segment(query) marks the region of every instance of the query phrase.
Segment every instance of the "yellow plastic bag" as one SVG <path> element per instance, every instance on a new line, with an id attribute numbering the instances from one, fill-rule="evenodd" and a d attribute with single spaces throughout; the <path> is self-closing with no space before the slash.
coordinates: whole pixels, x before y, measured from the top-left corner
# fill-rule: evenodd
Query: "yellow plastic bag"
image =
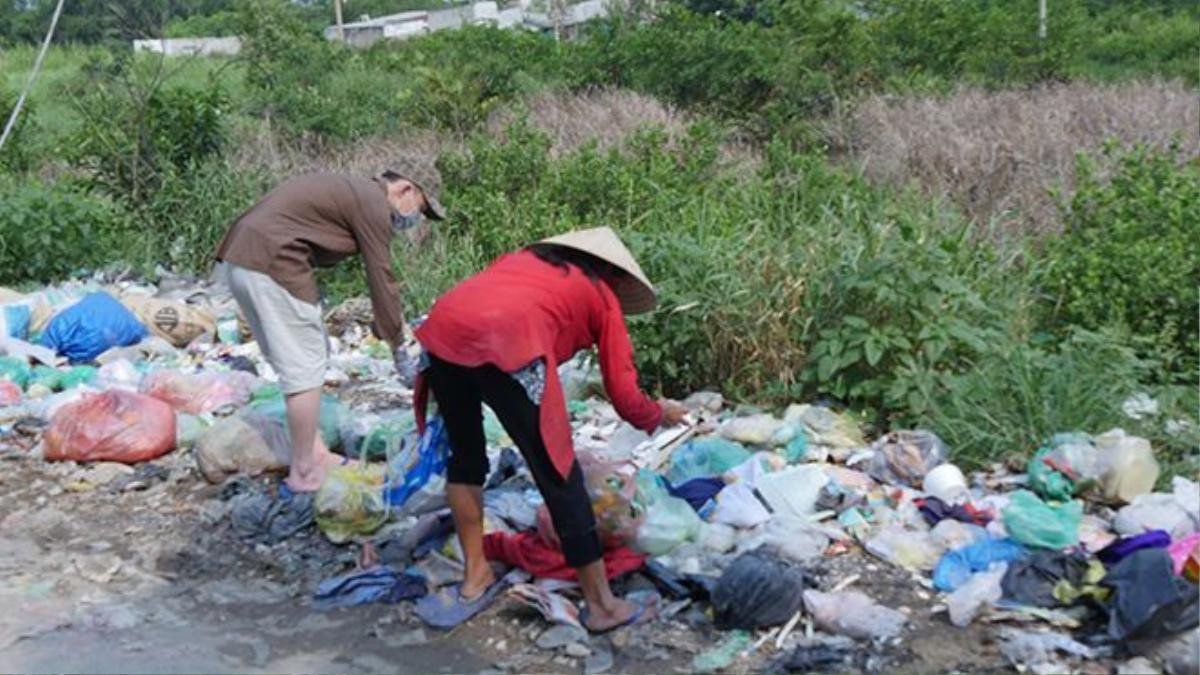
<path id="1" fill-rule="evenodd" d="M 341 543 L 356 535 L 368 535 L 379 529 L 389 517 L 389 511 L 383 497 L 383 489 L 385 474 L 383 465 L 365 465 L 356 466 L 339 466 L 329 470 L 314 499 L 315 518 L 318 526 L 331 542 Z"/>

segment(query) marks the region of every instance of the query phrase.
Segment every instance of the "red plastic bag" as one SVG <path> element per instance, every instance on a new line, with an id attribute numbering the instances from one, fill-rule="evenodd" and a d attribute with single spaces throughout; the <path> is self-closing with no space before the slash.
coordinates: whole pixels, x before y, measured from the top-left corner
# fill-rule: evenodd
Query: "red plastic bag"
<path id="1" fill-rule="evenodd" d="M 174 447 L 176 438 L 175 413 L 169 405 L 157 399 L 119 389 L 113 389 L 99 394 L 88 395 L 57 410 L 44 437 L 45 459 L 49 461 L 111 461 L 131 463 L 149 460 L 164 454 Z"/>
<path id="2" fill-rule="evenodd" d="M 140 387 L 141 393 L 166 402 L 179 411 L 195 415 L 211 412 L 228 405 L 241 406 L 247 402 L 256 383 L 256 378 L 251 374 L 239 371 L 221 372 L 205 372 L 193 374 L 170 370 L 158 370 L 146 376 Z"/>
<path id="3" fill-rule="evenodd" d="M 9 380 L 0 380 L 0 406 L 5 406 L 14 405 L 21 402 L 22 395 L 22 389 Z"/>

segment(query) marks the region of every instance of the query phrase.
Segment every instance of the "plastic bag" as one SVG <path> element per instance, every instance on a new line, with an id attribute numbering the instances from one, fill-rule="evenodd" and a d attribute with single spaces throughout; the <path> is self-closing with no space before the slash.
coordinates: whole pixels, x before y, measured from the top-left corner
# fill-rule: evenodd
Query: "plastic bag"
<path id="1" fill-rule="evenodd" d="M 206 479 L 213 483 L 223 482 L 228 475 L 235 474 L 255 475 L 266 472 L 284 470 L 290 465 L 291 449 L 286 430 L 280 421 L 266 417 L 245 409 L 238 415 L 219 419 L 213 426 L 202 433 L 195 444 L 195 453 L 199 470 Z"/>
<path id="2" fill-rule="evenodd" d="M 597 523 L 597 529 L 603 543 L 608 547 L 626 545 L 635 541 L 637 530 L 646 514 L 635 504 L 637 466 L 629 462 L 605 462 L 588 453 L 582 452 L 576 456 L 585 478 L 585 483 Z"/>
<path id="3" fill-rule="evenodd" d="M 0 406 L 9 406 L 14 405 L 20 402 L 22 398 L 22 391 L 20 387 L 11 381 L 5 380 L 0 380 Z"/>
<path id="4" fill-rule="evenodd" d="M 143 377 L 142 371 L 127 359 L 118 359 L 105 364 L 98 369 L 94 383 L 98 386 L 105 389 L 114 387 L 132 390 L 136 391 Z"/>
<path id="5" fill-rule="evenodd" d="M 1022 489 L 1012 494 L 1009 505 L 1003 512 L 1002 516 L 1005 527 L 1012 538 L 1029 546 L 1053 549 L 1061 549 L 1078 543 L 1078 529 L 1082 514 L 1082 505 L 1076 500 L 1059 506 L 1048 505 L 1031 492 Z"/>
<path id="6" fill-rule="evenodd" d="M 385 438 L 385 453 L 388 457 L 386 480 L 383 492 L 383 499 L 389 506 L 400 508 L 402 515 L 416 515 L 440 506 L 444 501 L 444 480 L 435 480 L 445 475 L 450 448 L 443 418 L 435 415 L 426 425 L 424 434 L 417 440 L 413 437 L 399 438 L 392 435 Z"/>
<path id="7" fill-rule="evenodd" d="M 211 422 L 201 417 L 180 413 L 176 417 L 176 447 L 181 449 L 192 448 L 211 425 Z"/>
<path id="8" fill-rule="evenodd" d="M 389 514 L 383 491 L 385 481 L 384 466 L 363 464 L 359 466 L 338 466 L 330 469 L 315 495 L 313 504 L 316 522 L 323 533 L 334 543 L 341 543 L 355 535 L 366 535 L 378 530 L 388 518 Z"/>
<path id="9" fill-rule="evenodd" d="M 1129 503 L 1139 496 L 1151 492 L 1159 475 L 1160 467 L 1153 455 L 1150 443 L 1146 439 L 1134 436 L 1128 436 L 1122 429 L 1115 429 L 1094 438 L 1098 453 L 1103 457 L 1104 471 L 1100 477 L 1100 486 L 1104 497 L 1109 500 Z"/>
<path id="10" fill-rule="evenodd" d="M 19 387 L 23 389 L 27 386 L 31 373 L 31 369 L 26 359 L 9 356 L 0 356 L 0 380 L 7 380 L 13 382 Z"/>
<path id="11" fill-rule="evenodd" d="M 155 335 L 166 340 L 179 349 L 185 347 L 202 335 L 214 336 L 216 332 L 216 321 L 210 312 L 199 307 L 165 299 L 132 295 L 126 295 L 121 298 L 121 302 Z"/>
<path id="12" fill-rule="evenodd" d="M 393 453 L 399 448 L 406 438 L 415 434 L 415 417 L 411 411 L 400 411 L 393 414 L 383 415 L 365 414 L 343 415 L 339 422 L 339 435 L 342 451 L 346 456 L 361 457 L 371 460 L 386 459 L 390 448 Z"/>
<path id="13" fill-rule="evenodd" d="M 838 414 L 828 408 L 801 404 L 789 406 L 784 415 L 784 422 L 805 432 L 808 440 L 811 444 L 829 447 L 840 450 L 852 450 L 866 445 L 862 432 L 854 418 L 846 413 Z"/>
<path id="14" fill-rule="evenodd" d="M 934 570 L 933 579 L 935 587 L 942 591 L 954 591 L 969 580 L 973 574 L 986 570 L 993 564 L 999 562 L 1012 562 L 1023 558 L 1029 554 L 1020 544 L 1010 539 L 986 539 L 969 546 L 948 552 L 942 556 Z"/>
<path id="15" fill-rule="evenodd" d="M 987 532 L 983 527 L 950 519 L 939 521 L 931 530 L 930 535 L 934 543 L 942 549 L 947 551 L 951 551 L 969 546 L 983 541 L 988 538 Z"/>
<path id="16" fill-rule="evenodd" d="M 964 627 L 970 624 L 985 605 L 997 602 L 1002 598 L 1001 582 L 1008 568 L 1007 563 L 995 563 L 987 570 L 974 575 L 946 599 L 951 623 L 959 627 Z"/>
<path id="17" fill-rule="evenodd" d="M 346 415 L 345 407 L 340 400 L 330 394 L 322 394 L 321 399 L 319 421 L 319 429 L 322 439 L 330 450 L 338 449 L 341 439 L 339 431 L 340 420 Z M 286 430 L 286 404 L 283 396 L 277 385 L 272 384 L 258 388 L 251 393 L 250 408 L 261 415 L 279 422 Z"/>
<path id="18" fill-rule="evenodd" d="M 1030 489 L 1044 498 L 1062 501 L 1070 499 L 1077 491 L 1076 481 L 1094 481 L 1103 470 L 1095 464 L 1100 460 L 1089 435 L 1078 433 L 1061 433 L 1053 436 L 1048 444 L 1039 449 L 1029 461 L 1026 468 Z"/>
<path id="19" fill-rule="evenodd" d="M 910 570 L 932 570 L 942 554 L 942 550 L 935 542 L 928 531 L 914 531 L 897 524 L 890 524 L 882 527 L 878 533 L 865 544 L 866 549 L 873 554 L 898 566 Z"/>
<path id="20" fill-rule="evenodd" d="M 792 427 L 768 414 L 760 414 L 743 417 L 737 417 L 730 419 L 721 425 L 719 432 L 722 437 L 728 440 L 743 444 L 765 447 L 785 444 L 791 440 L 794 435 Z"/>
<path id="21" fill-rule="evenodd" d="M 87 396 L 56 411 L 44 436 L 45 458 L 50 461 L 68 460 L 79 461 L 110 461 L 133 463 L 148 460 L 163 455 L 174 447 L 176 438 L 175 415 L 168 405 L 152 398 L 121 390 L 113 390 Z"/>
<path id="22" fill-rule="evenodd" d="M 766 522 L 771 518 L 771 514 L 755 494 L 754 487 L 742 481 L 727 486 L 714 497 L 712 509 L 702 509 L 701 513 L 709 522 L 744 528 L 754 527 Z"/>
<path id="23" fill-rule="evenodd" d="M 881 437 L 873 446 L 874 453 L 868 469 L 871 476 L 884 483 L 914 486 L 921 485 L 924 477 L 929 471 L 946 461 L 947 453 L 946 447 L 940 438 L 931 432 L 922 430 L 898 430 Z"/>
<path id="24" fill-rule="evenodd" d="M 239 407 L 249 400 L 251 392 L 258 380 L 248 373 L 237 371 L 222 372 L 212 371 L 190 374 L 173 370 L 158 370 L 147 375 L 141 383 L 140 392 L 168 403 L 177 410 L 194 415 L 212 412 L 227 406 Z"/>
<path id="25" fill-rule="evenodd" d="M 803 563 L 820 557 L 828 546 L 830 538 L 820 527 L 808 520 L 777 515 L 767 522 L 763 530 L 764 542 L 792 560 Z"/>
<path id="26" fill-rule="evenodd" d="M 1153 493 L 1136 497 L 1132 503 L 1120 509 L 1113 520 L 1113 530 L 1119 534 L 1129 536 L 1152 530 L 1163 530 L 1169 533 L 1173 539 L 1181 538 L 1198 531 L 1196 515 L 1188 511 L 1175 494 Z"/>
<path id="27" fill-rule="evenodd" d="M 644 469 L 637 473 L 637 502 L 646 515 L 638 526 L 633 549 L 654 556 L 666 555 L 684 542 L 697 540 L 703 523 L 689 504 L 684 500 L 670 496 L 660 483 L 657 474 Z"/>
<path id="28" fill-rule="evenodd" d="M 803 594 L 804 605 L 819 627 L 829 632 L 861 639 L 887 639 L 898 636 L 908 619 L 903 613 L 877 604 L 871 598 L 857 591 L 844 591 L 837 593 L 827 593 L 808 589 Z"/>
<path id="29" fill-rule="evenodd" d="M 764 474 L 754 483 L 754 487 L 770 507 L 773 513 L 779 514 L 795 518 L 800 518 L 814 513 L 815 505 L 823 487 L 829 482 L 829 478 L 819 466 L 810 464 L 786 468 L 781 471 Z"/>
<path id="30" fill-rule="evenodd" d="M 712 592 L 712 604 L 718 629 L 725 630 L 737 628 L 752 629 L 785 623 L 802 607 L 805 586 L 803 573 L 798 566 L 777 555 L 761 550 L 740 555 L 725 569 Z"/>
<path id="31" fill-rule="evenodd" d="M 41 345 L 52 348 L 73 362 L 86 362 L 92 360 L 111 347 L 136 344 L 147 336 L 147 330 L 129 310 L 109 294 L 102 292 L 97 292 L 88 295 L 53 318 L 46 327 L 39 341 Z"/>
<path id="32" fill-rule="evenodd" d="M 718 438 L 703 438 L 690 441 L 675 450 L 671 457 L 671 463 L 666 477 L 675 485 L 694 478 L 716 476 L 720 475 L 741 464 L 751 457 L 751 453 L 740 444 Z"/>

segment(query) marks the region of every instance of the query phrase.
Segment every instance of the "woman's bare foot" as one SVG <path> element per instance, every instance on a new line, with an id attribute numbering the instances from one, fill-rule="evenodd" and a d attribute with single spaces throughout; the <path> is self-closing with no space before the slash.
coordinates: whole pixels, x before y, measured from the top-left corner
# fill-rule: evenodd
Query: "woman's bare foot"
<path id="1" fill-rule="evenodd" d="M 642 608 L 640 604 L 623 599 L 614 598 L 609 606 L 588 605 L 588 614 L 585 628 L 592 632 L 603 632 L 626 623 Z M 638 622 L 651 619 L 657 610 L 656 604 L 648 604 Z"/>

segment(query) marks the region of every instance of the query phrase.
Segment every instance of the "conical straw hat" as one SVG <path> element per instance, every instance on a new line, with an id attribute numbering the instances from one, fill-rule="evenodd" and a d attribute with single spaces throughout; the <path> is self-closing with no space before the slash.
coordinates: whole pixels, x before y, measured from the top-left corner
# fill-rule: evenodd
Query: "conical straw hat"
<path id="1" fill-rule="evenodd" d="M 541 240 L 540 244 L 552 244 L 577 250 L 591 255 L 613 265 L 626 273 L 610 280 L 610 284 L 621 305 L 623 312 L 627 314 L 637 314 L 652 310 L 656 304 L 656 294 L 652 285 L 630 252 L 610 227 L 596 227 L 567 233 Z"/>

